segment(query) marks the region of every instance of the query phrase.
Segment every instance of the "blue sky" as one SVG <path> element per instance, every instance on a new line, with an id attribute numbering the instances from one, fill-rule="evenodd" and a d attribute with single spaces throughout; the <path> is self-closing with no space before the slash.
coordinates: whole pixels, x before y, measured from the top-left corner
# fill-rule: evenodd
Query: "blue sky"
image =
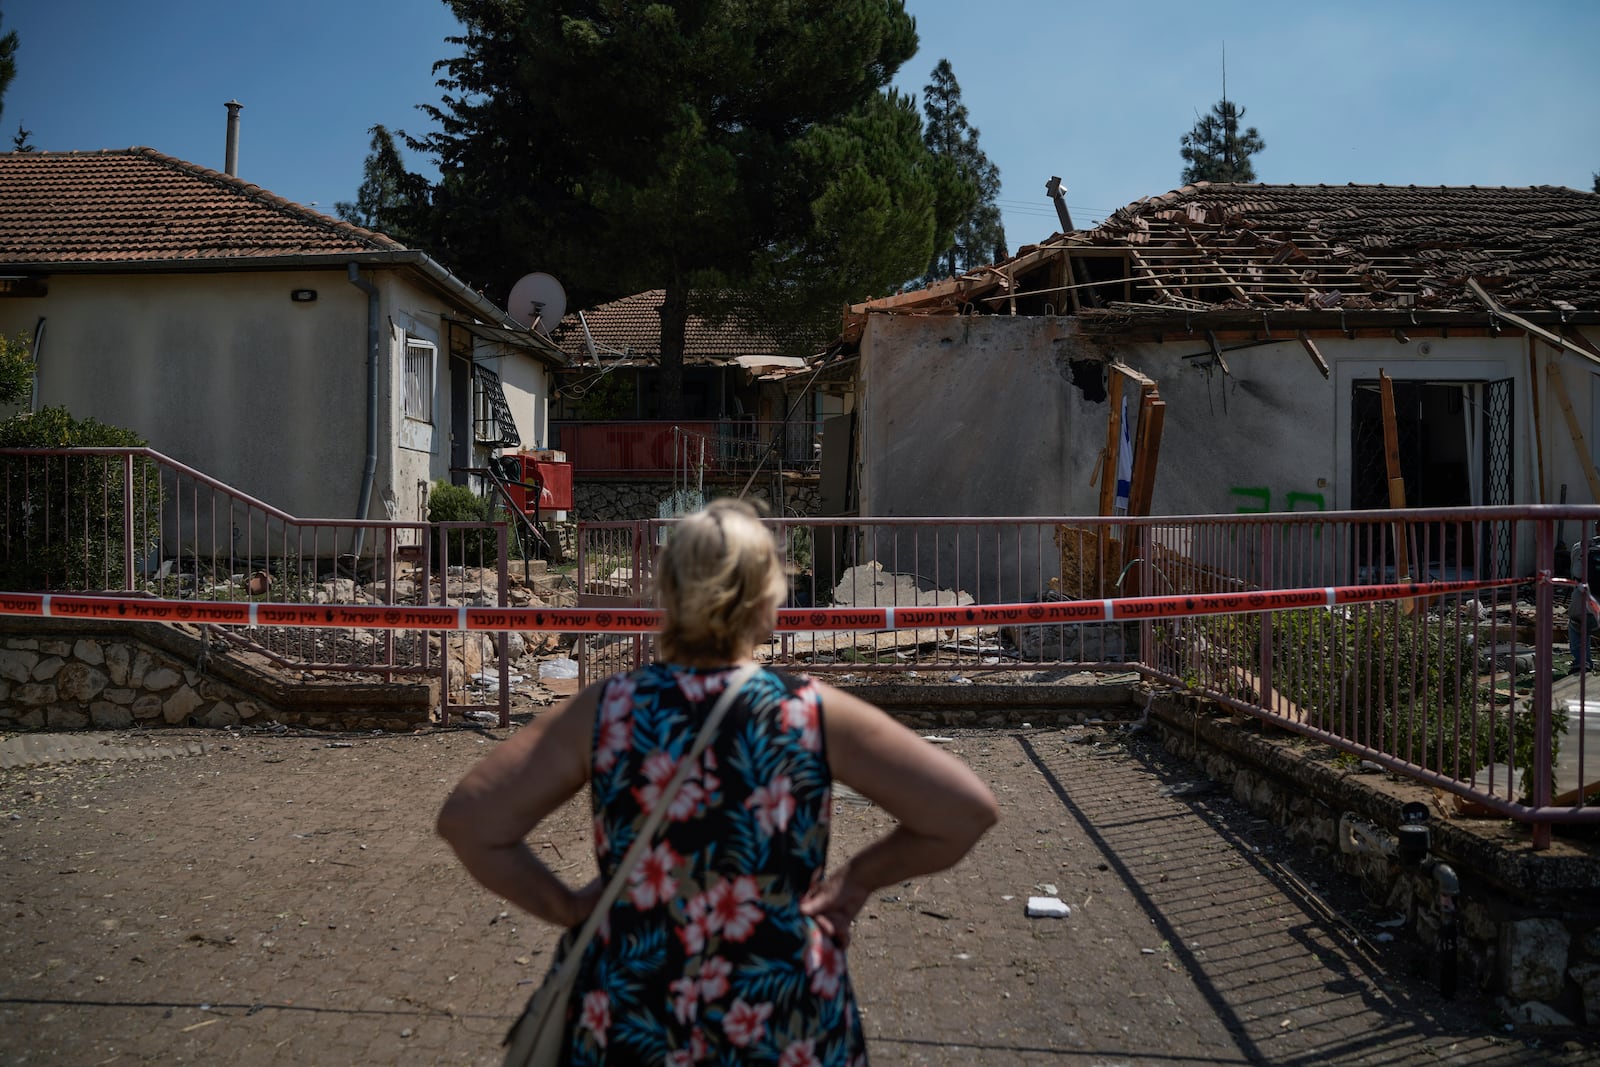
<path id="1" fill-rule="evenodd" d="M 921 51 L 902 68 L 897 85 L 918 93 L 939 57 L 950 58 L 982 146 L 1002 172 L 1001 204 L 1012 251 L 1059 229 L 1043 183 L 1061 174 L 1076 225 L 1094 223 L 1115 207 L 1180 184 L 1179 138 L 1220 95 L 1224 45 L 1229 93 L 1267 143 L 1256 164 L 1259 179 L 1270 182 L 1519 185 L 1552 184 L 1588 189 L 1600 164 L 1599 2 L 1592 0 L 1342 0 L 1338 3 L 1240 0 L 1098 0 L 909 0 L 921 34 Z M 285 197 L 332 213 L 334 201 L 354 199 L 373 123 L 420 132 L 428 123 L 416 105 L 439 100 L 430 65 L 447 54 L 454 21 L 442 0 L 149 0 L 0 0 L 0 30 L 19 32 L 18 69 L 0 113 L 0 148 L 8 148 L 20 121 L 40 150 L 83 150 L 143 145 L 209 167 L 223 168 L 227 99 L 242 102 L 239 176 Z"/>

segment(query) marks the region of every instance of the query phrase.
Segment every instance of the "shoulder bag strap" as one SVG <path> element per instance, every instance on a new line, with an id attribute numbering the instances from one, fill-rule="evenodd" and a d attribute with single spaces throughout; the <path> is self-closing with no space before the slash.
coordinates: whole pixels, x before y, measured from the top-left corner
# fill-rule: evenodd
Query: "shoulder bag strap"
<path id="1" fill-rule="evenodd" d="M 579 960 L 602 920 L 619 895 L 633 869 L 652 844 L 655 834 L 678 791 L 710 741 L 724 715 L 746 683 L 760 668 L 754 664 L 748 664 L 735 672 L 712 708 L 689 750 L 678 763 L 674 774 L 639 827 L 638 833 L 570 947 L 557 981 L 562 982 L 574 978 Z"/>

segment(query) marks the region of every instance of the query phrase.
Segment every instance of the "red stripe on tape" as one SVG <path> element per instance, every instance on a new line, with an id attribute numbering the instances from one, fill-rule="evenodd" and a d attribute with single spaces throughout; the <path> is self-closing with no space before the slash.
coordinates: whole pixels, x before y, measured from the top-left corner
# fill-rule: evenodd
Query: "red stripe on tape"
<path id="1" fill-rule="evenodd" d="M 227 624 L 255 623 L 268 626 L 450 630 L 650 633 L 660 628 L 661 612 L 649 609 L 466 608 L 371 605 L 331 605 L 178 601 L 136 598 L 0 593 L 0 615 Z M 797 609 L 779 610 L 776 627 L 779 631 L 952 629 L 1014 625 L 1076 624 L 1113 620 L 1153 619 L 1319 607 L 1335 604 L 1354 604 L 1451 595 L 1518 585 L 1527 579 L 1510 578 L 1487 581 L 1408 582 L 1373 585 L 1016 604 Z"/>

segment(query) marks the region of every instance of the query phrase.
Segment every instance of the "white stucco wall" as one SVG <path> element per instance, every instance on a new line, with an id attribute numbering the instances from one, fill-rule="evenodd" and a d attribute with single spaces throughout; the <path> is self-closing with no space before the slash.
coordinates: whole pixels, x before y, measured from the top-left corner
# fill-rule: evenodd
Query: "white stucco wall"
<path id="1" fill-rule="evenodd" d="M 1152 510 L 1158 514 L 1210 514 L 1254 510 L 1264 487 L 1275 511 L 1350 507 L 1352 386 L 1383 371 L 1396 380 L 1481 382 L 1510 377 L 1514 383 L 1515 501 L 1522 503 L 1555 502 L 1554 486 L 1566 482 L 1571 503 L 1591 503 L 1582 465 L 1594 462 L 1598 433 L 1588 433 L 1582 456 L 1567 429 L 1545 367 L 1553 360 L 1560 365 L 1579 426 L 1600 429 L 1600 364 L 1538 344 L 1538 382 L 1531 382 L 1526 337 L 1423 337 L 1411 340 L 1319 338 L 1318 346 L 1333 368 L 1325 381 L 1297 340 L 1225 353 L 1229 373 L 1183 357 L 1206 352 L 1205 341 L 1113 346 L 1116 358 L 1154 379 L 1167 408 Z M 1088 483 L 1106 436 L 1107 403 L 1090 403 L 1072 382 L 1065 360 L 1094 351 L 1046 318 L 992 316 L 967 319 L 878 315 L 870 318 L 863 338 L 861 374 L 862 513 L 876 516 L 1093 514 L 1099 490 Z M 1544 500 L 1538 482 L 1543 458 Z M 1535 435 L 1535 385 L 1539 433 Z"/>
<path id="2" fill-rule="evenodd" d="M 547 447 L 550 416 L 551 375 L 547 366 L 527 353 L 504 346 L 482 344 L 476 359 L 498 374 L 521 439 L 520 449 L 533 450 Z"/>
<path id="3" fill-rule="evenodd" d="M 210 274 L 54 275 L 46 297 L 0 300 L 0 331 L 32 335 L 41 316 L 47 325 L 38 352 L 38 403 L 134 430 L 160 452 L 299 518 L 354 518 L 367 454 L 367 294 L 349 282 L 340 270 Z M 440 320 L 441 299 L 395 271 L 362 271 L 379 289 L 378 463 L 368 517 L 385 518 L 387 498 L 401 519 L 417 518 L 417 483 L 447 477 L 450 398 Z M 404 338 L 408 332 L 439 344 L 432 434 L 424 449 L 401 449 L 396 442 L 403 398 Z M 292 302 L 288 294 L 294 289 L 314 289 L 316 301 Z"/>
<path id="4" fill-rule="evenodd" d="M 1114 346 L 1115 358 L 1155 380 L 1167 407 L 1151 512 L 1161 516 L 1347 509 L 1351 507 L 1353 384 L 1385 374 L 1398 381 L 1477 383 L 1513 379 L 1513 503 L 1554 503 L 1564 482 L 1570 503 L 1595 503 L 1585 473 L 1600 443 L 1600 364 L 1540 343 L 1530 372 L 1529 340 L 1519 335 L 1443 337 L 1418 330 L 1407 344 L 1393 338 L 1319 338 L 1317 345 L 1333 369 L 1326 380 L 1297 340 L 1224 353 L 1230 373 L 1207 365 L 1205 340 Z M 1108 403 L 1087 401 L 1066 361 L 1096 351 L 1056 319 L 1000 316 L 956 318 L 877 315 L 869 317 L 862 340 L 860 428 L 860 504 L 862 516 L 1088 516 L 1097 513 L 1099 489 L 1089 483 L 1106 436 Z M 1580 449 L 1569 432 L 1545 368 L 1559 363 L 1576 419 L 1591 431 Z M 1484 503 L 1473 454 L 1472 503 Z M 1519 550 L 1531 562 L 1531 537 Z"/>

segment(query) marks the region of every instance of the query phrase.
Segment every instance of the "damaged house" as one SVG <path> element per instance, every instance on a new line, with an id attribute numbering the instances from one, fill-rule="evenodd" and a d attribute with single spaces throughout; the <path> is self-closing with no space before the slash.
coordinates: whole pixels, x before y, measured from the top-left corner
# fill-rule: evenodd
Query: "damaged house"
<path id="1" fill-rule="evenodd" d="M 1120 420 L 1132 423 L 1139 451 L 1127 513 L 1166 515 L 1366 509 L 1390 506 L 1380 374 L 1392 380 L 1393 419 L 1409 507 L 1555 503 L 1563 486 L 1571 503 L 1600 503 L 1600 196 L 1564 188 L 1196 185 L 1124 206 L 1092 230 L 1068 230 L 1005 261 L 926 288 L 854 306 L 843 336 L 857 356 L 856 505 L 861 516 L 1108 514 Z M 1473 567 L 1471 545 L 1458 562 Z"/>

